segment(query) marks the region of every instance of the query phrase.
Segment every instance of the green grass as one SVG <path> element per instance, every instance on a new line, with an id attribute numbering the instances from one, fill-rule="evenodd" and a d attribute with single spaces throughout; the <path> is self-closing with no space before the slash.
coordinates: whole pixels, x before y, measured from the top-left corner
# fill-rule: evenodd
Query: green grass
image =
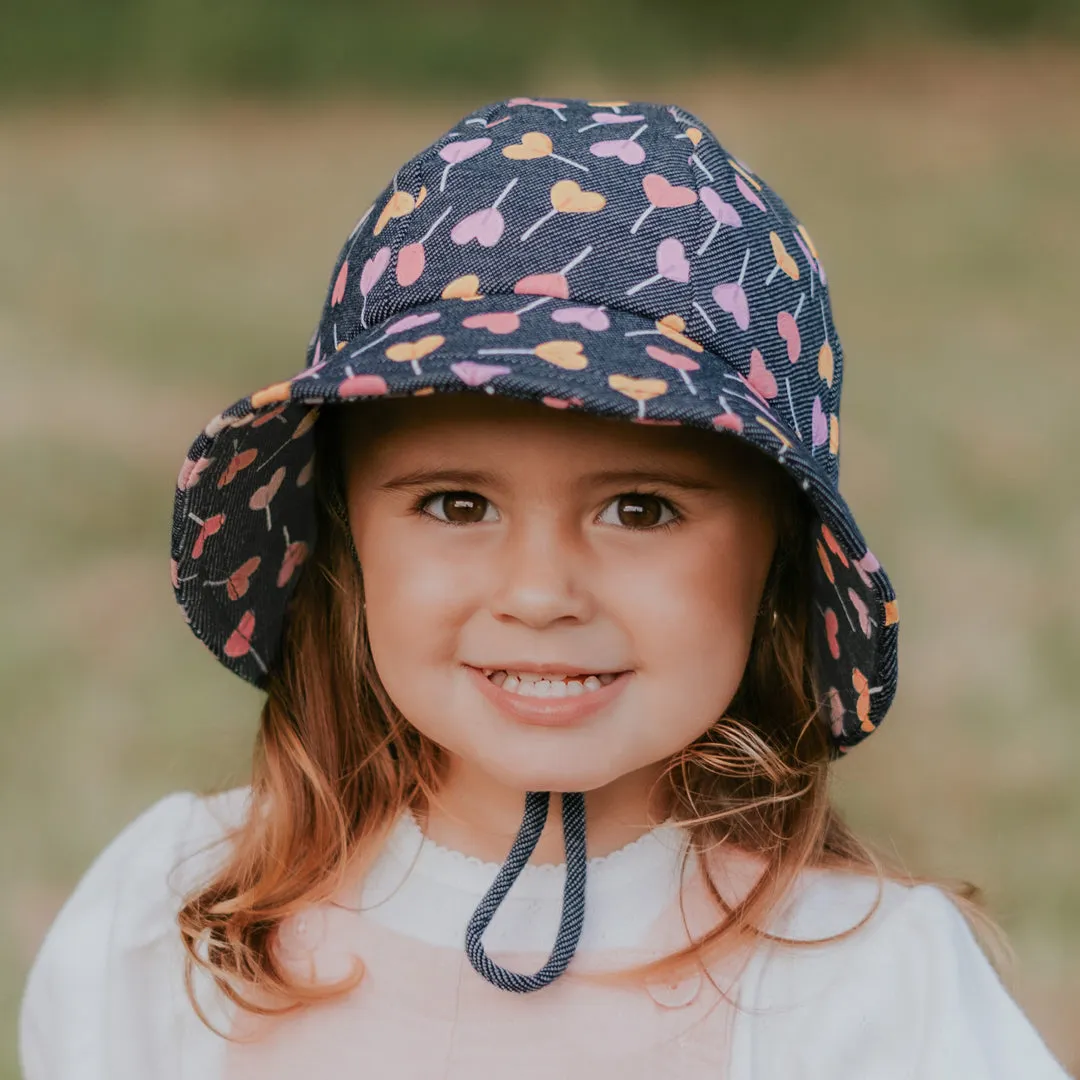
<path id="1" fill-rule="evenodd" d="M 558 80 L 553 91 L 669 99 L 700 113 L 725 143 L 769 179 L 807 223 L 828 267 L 847 357 L 841 485 L 897 588 L 901 610 L 901 690 L 884 728 L 837 769 L 837 797 L 863 832 L 916 870 L 980 882 L 1019 952 L 1012 988 L 1066 1064 L 1080 1068 L 1080 1037 L 1072 1025 L 1080 998 L 1080 732 L 1076 704 L 1080 690 L 1080 503 L 1074 465 L 1080 453 L 1080 326 L 1074 314 L 1080 282 L 1080 135 L 1070 105 L 1080 98 L 1080 58 L 1070 55 L 942 53 L 764 78 L 745 72 L 688 84 Z M 0 431 L 3 449 L 0 640 L 0 828 L 7 886 L 0 894 L 0 1079 L 15 1078 L 14 1021 L 25 969 L 52 914 L 94 854 L 135 813 L 166 791 L 243 780 L 259 697 L 215 664 L 184 627 L 168 586 L 167 549 L 173 478 L 191 437 L 220 406 L 300 366 L 340 242 L 396 166 L 475 102 L 460 100 L 400 105 L 138 107 L 133 104 L 12 109 L 0 118 Z"/>

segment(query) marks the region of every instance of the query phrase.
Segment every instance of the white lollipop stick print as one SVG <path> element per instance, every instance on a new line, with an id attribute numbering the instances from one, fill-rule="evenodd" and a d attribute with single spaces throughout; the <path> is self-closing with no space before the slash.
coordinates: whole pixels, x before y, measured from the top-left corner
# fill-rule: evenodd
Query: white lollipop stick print
<path id="1" fill-rule="evenodd" d="M 448 205 L 446 208 L 432 224 L 427 231 L 416 243 L 423 244 L 427 242 L 433 234 L 437 228 L 452 210 L 452 205 Z"/>
<path id="2" fill-rule="evenodd" d="M 550 296 L 542 296 L 514 310 L 514 313 L 519 315 L 549 302 L 554 298 Z"/>
<path id="3" fill-rule="evenodd" d="M 803 438 L 800 431 L 794 406 L 793 401 L 789 377 L 785 377 L 790 413 L 791 411 L 792 424 L 796 433 L 800 440 Z"/>
<path id="4" fill-rule="evenodd" d="M 690 277 L 690 265 L 685 256 L 681 241 L 673 237 L 668 237 L 660 242 L 656 250 L 656 258 L 657 274 L 629 288 L 624 295 L 632 295 L 641 289 L 665 278 L 676 282 L 687 283 Z"/>
<path id="5" fill-rule="evenodd" d="M 704 164 L 698 156 L 696 152 L 693 152 L 688 159 L 689 162 L 694 164 L 703 172 L 710 182 L 715 182 L 715 178 L 709 169 Z"/>
<path id="6" fill-rule="evenodd" d="M 742 219 L 735 207 L 725 201 L 713 188 L 705 187 L 700 190 L 699 195 L 702 203 L 714 218 L 714 224 L 709 234 L 696 253 L 699 257 L 706 251 L 724 224 L 737 229 L 742 226 Z"/>
<path id="7" fill-rule="evenodd" d="M 706 311 L 697 301 L 693 301 L 692 305 L 702 317 L 713 333 L 717 333 L 717 328 Z"/>

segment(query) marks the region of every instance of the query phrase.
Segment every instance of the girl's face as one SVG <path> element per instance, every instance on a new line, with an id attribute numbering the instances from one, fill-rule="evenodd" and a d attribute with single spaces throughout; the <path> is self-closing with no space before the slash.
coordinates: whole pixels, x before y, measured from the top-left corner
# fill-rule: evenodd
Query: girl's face
<path id="1" fill-rule="evenodd" d="M 740 683 L 776 538 L 771 495 L 775 466 L 752 448 L 731 437 L 672 426 L 644 426 L 483 395 L 450 394 L 349 405 L 347 413 L 346 482 L 351 525 L 362 569 L 370 649 L 386 690 L 409 722 L 468 766 L 515 790 L 590 791 L 670 757 L 694 740 L 724 713 Z M 558 685 L 534 685 L 546 671 Z"/>

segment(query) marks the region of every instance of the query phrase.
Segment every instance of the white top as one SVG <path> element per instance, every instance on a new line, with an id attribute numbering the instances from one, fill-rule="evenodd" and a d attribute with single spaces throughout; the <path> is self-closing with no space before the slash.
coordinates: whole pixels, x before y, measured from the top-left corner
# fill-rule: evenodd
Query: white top
<path id="1" fill-rule="evenodd" d="M 865 928 L 840 943 L 796 950 L 760 950 L 744 974 L 731 1038 L 729 1071 L 706 1070 L 680 1039 L 665 1046 L 665 1071 L 604 1070 L 582 1064 L 580 1075 L 771 1080 L 1068 1080 L 1064 1072 L 990 966 L 961 915 L 937 887 L 887 884 L 881 906 Z M 159 801 L 119 834 L 90 867 L 48 931 L 28 978 L 20 1019 L 20 1051 L 25 1080 L 222 1080 L 250 1075 L 226 1053 L 226 1042 L 205 1028 L 191 1010 L 179 978 L 183 953 L 174 919 L 182 896 L 210 873 L 221 852 L 198 852 L 245 812 L 247 788 L 209 798 L 181 792 Z M 407 813 L 400 818 L 365 881 L 353 920 L 364 920 L 369 932 L 439 958 L 461 949 L 466 921 L 499 868 L 428 842 Z M 684 833 L 670 824 L 589 865 L 586 916 L 579 952 L 635 947 L 676 895 Z M 430 1020 L 417 1005 L 415 1045 L 395 1034 L 394 1065 L 361 1069 L 354 1054 L 333 1059 L 353 1064 L 327 1068 L 300 1054 L 308 1068 L 288 1065 L 288 1030 L 260 1077 L 470 1077 L 522 1076 L 500 1052 L 462 1065 L 470 1044 L 439 1060 L 438 1073 L 410 1061 L 431 1049 L 422 1025 Z M 794 938 L 817 938 L 850 928 L 872 905 L 877 883 L 847 873 L 807 871 L 774 929 Z M 566 867 L 527 865 L 485 936 L 486 948 L 547 952 L 557 924 Z M 510 1005 L 533 1015 L 557 983 L 536 995 L 514 995 L 483 986 L 481 1018 Z M 362 1002 L 367 1013 L 381 1014 L 377 979 Z M 233 1012 L 209 1008 L 211 1019 L 226 1029 Z M 669 1018 L 681 1002 L 657 999 Z M 609 998 L 580 998 L 601 1012 Z M 483 1039 L 484 1024 L 468 1029 L 472 1040 Z M 362 1037 L 377 1040 L 378 1025 Z M 342 1029 L 356 1030 L 355 1014 Z M 568 1075 L 548 1069 L 535 1075 Z"/>

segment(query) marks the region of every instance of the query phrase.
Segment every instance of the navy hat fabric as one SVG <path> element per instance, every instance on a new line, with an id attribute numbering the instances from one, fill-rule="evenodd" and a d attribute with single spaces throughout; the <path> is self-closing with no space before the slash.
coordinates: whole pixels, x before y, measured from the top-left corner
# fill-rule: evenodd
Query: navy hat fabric
<path id="1" fill-rule="evenodd" d="M 473 111 L 406 164 L 351 231 L 335 263 L 320 320 L 302 371 L 236 402 L 214 418 L 192 444 L 179 476 L 172 535 L 172 573 L 176 596 L 193 631 L 227 667 L 259 687 L 278 658 L 287 603 L 314 543 L 313 432 L 321 408 L 356 399 L 452 392 L 496 394 L 643 424 L 684 424 L 747 440 L 784 465 L 817 509 L 814 622 L 815 665 L 836 754 L 874 732 L 893 700 L 897 671 L 897 608 L 889 578 L 869 549 L 838 487 L 839 411 L 844 355 L 832 321 L 825 271 L 808 232 L 766 182 L 721 146 L 705 124 L 684 109 L 652 103 L 516 98 Z"/>

